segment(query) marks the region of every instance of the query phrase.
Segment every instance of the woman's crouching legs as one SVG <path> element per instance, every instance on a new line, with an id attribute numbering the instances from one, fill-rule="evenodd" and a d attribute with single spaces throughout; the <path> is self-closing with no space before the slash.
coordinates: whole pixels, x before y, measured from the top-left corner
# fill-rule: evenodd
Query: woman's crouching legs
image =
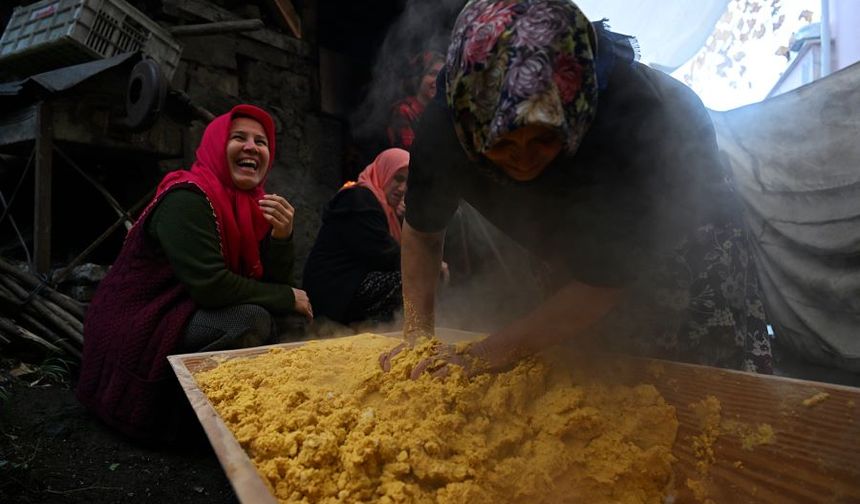
<path id="1" fill-rule="evenodd" d="M 251 347 L 270 343 L 277 332 L 274 320 L 270 313 L 264 308 L 258 305 L 248 304 L 244 304 L 216 310 L 200 309 L 195 312 L 187 325 L 179 350 L 184 353 L 190 352 L 213 351 Z"/>

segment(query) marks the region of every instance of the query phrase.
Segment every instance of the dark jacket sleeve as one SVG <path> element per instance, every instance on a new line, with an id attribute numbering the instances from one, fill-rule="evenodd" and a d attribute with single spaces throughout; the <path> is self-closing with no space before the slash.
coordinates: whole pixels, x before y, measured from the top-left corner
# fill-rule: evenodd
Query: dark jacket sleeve
<path id="1" fill-rule="evenodd" d="M 276 239 L 269 236 L 261 243 L 261 259 L 263 264 L 264 272 L 263 280 L 269 282 L 284 284 L 293 285 L 293 270 L 295 258 L 294 244 L 292 235 L 285 239 Z"/>
<path id="2" fill-rule="evenodd" d="M 418 231 L 433 232 L 444 230 L 457 208 L 461 197 L 461 176 L 468 168 L 463 166 L 469 163 L 456 135 L 447 107 L 434 99 L 427 107 L 417 126 L 415 140 L 410 151 L 410 164 L 406 202 L 406 222 Z"/>
<path id="3" fill-rule="evenodd" d="M 175 189 L 163 197 L 147 221 L 147 234 L 160 246 L 174 270 L 177 277 L 188 289 L 193 300 L 201 308 L 214 309 L 241 304 L 257 304 L 275 313 L 288 312 L 294 308 L 295 301 L 292 289 L 289 284 L 259 281 L 235 274 L 228 269 L 221 253 L 220 243 L 213 211 L 205 196 L 195 190 Z M 283 270 L 276 274 L 283 275 Z"/>
<path id="4" fill-rule="evenodd" d="M 370 190 L 362 187 L 356 187 L 345 191 L 340 196 L 332 208 L 332 216 L 338 219 L 341 236 L 346 246 L 355 254 L 363 258 L 369 269 L 377 271 L 394 271 L 400 269 L 400 245 L 390 234 L 386 216 L 378 201 Z"/>

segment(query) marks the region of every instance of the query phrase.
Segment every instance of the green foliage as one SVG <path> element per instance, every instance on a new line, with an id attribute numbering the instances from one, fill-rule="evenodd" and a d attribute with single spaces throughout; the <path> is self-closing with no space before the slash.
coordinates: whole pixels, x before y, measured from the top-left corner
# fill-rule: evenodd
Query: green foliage
<path id="1" fill-rule="evenodd" d="M 34 374 L 39 377 L 39 380 L 45 380 L 55 384 L 67 383 L 69 377 L 71 361 L 58 357 L 49 357 L 42 362 L 36 369 Z"/>

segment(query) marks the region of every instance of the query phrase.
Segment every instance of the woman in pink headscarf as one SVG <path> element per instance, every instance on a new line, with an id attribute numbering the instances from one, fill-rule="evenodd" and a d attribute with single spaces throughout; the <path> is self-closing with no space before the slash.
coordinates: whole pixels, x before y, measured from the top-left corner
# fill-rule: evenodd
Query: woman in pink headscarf
<path id="1" fill-rule="evenodd" d="M 332 199 L 323 212 L 323 223 L 306 263 L 303 278 L 303 285 L 313 303 L 316 315 L 345 324 L 362 321 L 389 321 L 401 306 L 400 249 L 401 220 L 408 173 L 409 153 L 403 149 L 392 148 L 384 151 L 360 173 L 357 182 L 348 182 Z"/>
<path id="2" fill-rule="evenodd" d="M 169 399 L 176 390 L 166 358 L 167 354 L 235 348 L 264 344 L 274 336 L 273 314 L 296 312 L 309 318 L 313 316 L 306 293 L 290 286 L 294 254 L 292 239 L 294 209 L 283 196 L 265 193 L 264 186 L 275 155 L 275 127 L 268 113 L 252 105 L 239 105 L 215 119 L 206 128 L 191 170 L 168 173 L 160 184 L 155 197 L 132 227 L 121 251 L 88 308 L 84 326 L 84 353 L 76 397 L 110 426 L 136 438 L 162 438 L 170 434 L 168 423 L 175 418 L 176 404 Z"/>

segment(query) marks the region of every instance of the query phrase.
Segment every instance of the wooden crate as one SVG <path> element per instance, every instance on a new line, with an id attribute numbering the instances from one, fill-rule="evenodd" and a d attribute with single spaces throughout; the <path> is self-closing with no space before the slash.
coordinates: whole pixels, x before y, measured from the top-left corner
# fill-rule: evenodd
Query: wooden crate
<path id="1" fill-rule="evenodd" d="M 673 466 L 675 477 L 675 503 L 700 502 L 686 485 L 687 478 L 704 482 L 707 497 L 715 503 L 860 503 L 860 389 L 816 382 L 769 376 L 663 361 L 612 356 L 570 357 L 571 366 L 578 375 L 610 382 L 654 384 L 677 411 L 680 429 L 672 452 L 678 460 Z M 243 450 L 196 383 L 193 373 L 218 366 L 218 360 L 259 355 L 274 347 L 297 348 L 303 342 L 230 351 L 175 355 L 168 358 L 215 451 L 218 458 L 240 501 L 244 503 L 272 503 L 276 502 Z M 712 445 L 715 459 L 703 475 L 696 466 L 703 459 L 695 455 L 692 437 L 702 435 L 701 418 L 690 405 L 713 395 L 721 404 L 721 419 L 752 427 L 767 423 L 775 433 L 773 442 L 744 449 L 741 435 L 723 432 Z M 474 338 L 477 334 L 460 331 L 439 331 L 442 339 L 452 341 Z M 829 394 L 825 400 L 808 405 L 803 402 L 820 393 Z"/>

